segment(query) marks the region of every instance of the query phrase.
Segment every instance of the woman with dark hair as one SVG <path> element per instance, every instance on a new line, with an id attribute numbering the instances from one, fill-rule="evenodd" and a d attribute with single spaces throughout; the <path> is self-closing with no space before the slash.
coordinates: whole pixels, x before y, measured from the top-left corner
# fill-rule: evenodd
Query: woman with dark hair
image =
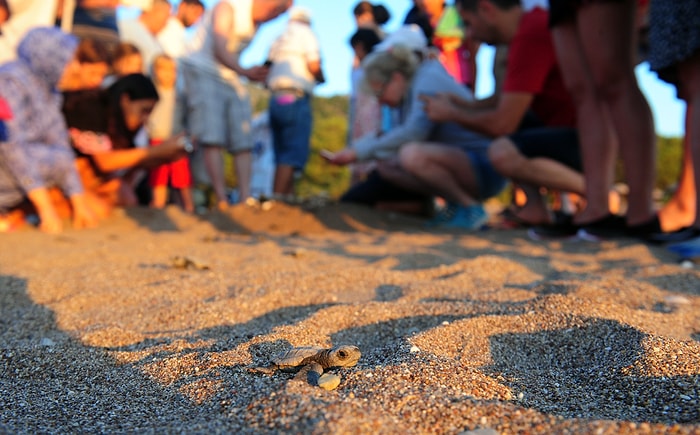
<path id="1" fill-rule="evenodd" d="M 63 112 L 67 122 L 74 147 L 78 155 L 78 166 L 86 189 L 93 191 L 103 200 L 102 208 L 110 208 L 114 206 L 132 206 L 138 203 L 134 188 L 143 175 L 143 170 L 174 161 L 186 156 L 188 151 L 183 135 L 174 136 L 164 141 L 157 147 L 138 147 L 135 142 L 137 135 L 145 124 L 159 98 L 152 80 L 142 74 L 131 74 L 119 79 L 106 90 L 77 91 L 64 93 L 64 101 Z"/>
<path id="2" fill-rule="evenodd" d="M 360 1 L 353 9 L 353 13 L 358 29 L 365 28 L 369 28 L 376 31 L 379 37 L 383 38 L 384 34 L 380 27 L 389 21 L 391 17 L 390 12 L 382 4 L 373 4 L 368 1 Z"/>

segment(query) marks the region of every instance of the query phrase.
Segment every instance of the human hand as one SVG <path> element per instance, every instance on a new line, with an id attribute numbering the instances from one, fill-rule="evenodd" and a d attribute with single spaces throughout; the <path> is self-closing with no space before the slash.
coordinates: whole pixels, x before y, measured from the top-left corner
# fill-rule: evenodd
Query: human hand
<path id="1" fill-rule="evenodd" d="M 74 128 L 70 128 L 69 133 L 74 146 L 78 150 L 87 155 L 92 155 L 98 153 L 110 151 L 112 148 L 112 144 L 108 135 L 104 133 L 98 133 L 90 131 L 84 131 Z"/>
<path id="2" fill-rule="evenodd" d="M 454 113 L 457 109 L 454 104 L 452 98 L 447 94 L 438 94 L 433 96 L 425 95 L 419 96 L 419 99 L 424 103 L 423 109 L 430 120 L 436 122 L 447 122 L 452 120 Z"/>
<path id="3" fill-rule="evenodd" d="M 254 66 L 245 70 L 243 75 L 253 82 L 265 82 L 268 76 L 270 68 L 264 65 L 262 66 Z"/>
<path id="4" fill-rule="evenodd" d="M 354 162 L 357 160 L 357 156 L 355 150 L 347 148 L 335 153 L 324 149 L 320 153 L 321 157 L 328 162 L 335 165 L 346 165 Z"/>
<path id="5" fill-rule="evenodd" d="M 181 133 L 164 141 L 157 146 L 149 148 L 149 151 L 155 159 L 163 163 L 167 163 L 178 160 L 188 155 L 193 149 L 190 143 L 188 147 L 188 142 L 184 133 Z"/>

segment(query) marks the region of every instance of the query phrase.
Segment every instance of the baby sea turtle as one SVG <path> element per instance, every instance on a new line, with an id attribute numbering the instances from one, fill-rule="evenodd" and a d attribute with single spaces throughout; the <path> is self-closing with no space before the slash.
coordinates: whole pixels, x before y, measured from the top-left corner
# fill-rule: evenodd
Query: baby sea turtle
<path id="1" fill-rule="evenodd" d="M 267 366 L 250 368 L 249 370 L 256 373 L 271 374 L 278 370 L 287 371 L 296 371 L 310 365 L 314 367 L 314 371 L 319 370 L 323 370 L 334 367 L 351 367 L 356 365 L 361 355 L 359 347 L 348 345 L 342 345 L 331 348 L 311 347 L 298 347 L 290 349 L 274 357 Z"/>
<path id="2" fill-rule="evenodd" d="M 171 264 L 173 268 L 180 269 L 208 270 L 210 267 L 205 263 L 199 260 L 190 257 L 182 256 L 173 256 L 171 259 Z"/>

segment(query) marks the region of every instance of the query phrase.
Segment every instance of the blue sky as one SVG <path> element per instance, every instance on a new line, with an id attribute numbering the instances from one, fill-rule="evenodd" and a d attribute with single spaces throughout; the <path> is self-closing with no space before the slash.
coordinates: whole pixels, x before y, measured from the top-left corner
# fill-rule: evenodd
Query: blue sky
<path id="1" fill-rule="evenodd" d="M 320 40 L 324 70 L 327 82 L 317 88 L 316 93 L 325 96 L 348 93 L 349 87 L 349 79 L 352 55 L 348 40 L 355 28 L 352 10 L 358 0 L 295 0 L 295 5 L 306 7 L 313 12 L 312 26 Z M 636 68 L 640 86 L 650 103 L 654 116 L 658 133 L 667 136 L 683 136 L 683 116 L 685 109 L 685 104 L 676 99 L 674 88 L 659 81 L 645 63 Z M 287 18 L 286 14 L 262 27 L 252 44 L 243 55 L 241 62 L 245 65 L 250 65 L 264 62 L 273 39 L 283 31 Z M 494 50 L 484 45 L 480 50 L 477 59 L 479 70 L 477 78 L 477 96 L 488 96 L 492 91 L 491 62 Z M 374 3 L 383 3 L 393 16 L 384 28 L 389 32 L 399 27 L 406 13 L 412 4 L 412 0 L 373 0 Z M 217 0 L 203 0 L 207 6 L 215 4 Z"/>

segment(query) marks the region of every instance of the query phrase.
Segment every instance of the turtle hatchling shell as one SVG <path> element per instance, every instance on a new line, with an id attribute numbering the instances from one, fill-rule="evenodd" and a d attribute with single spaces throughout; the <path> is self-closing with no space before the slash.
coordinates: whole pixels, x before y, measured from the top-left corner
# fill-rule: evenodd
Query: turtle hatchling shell
<path id="1" fill-rule="evenodd" d="M 316 356 L 320 352 L 325 349 L 321 347 L 294 347 L 276 356 L 272 361 L 276 365 L 281 369 L 297 367 L 303 364 L 305 359 Z"/>

